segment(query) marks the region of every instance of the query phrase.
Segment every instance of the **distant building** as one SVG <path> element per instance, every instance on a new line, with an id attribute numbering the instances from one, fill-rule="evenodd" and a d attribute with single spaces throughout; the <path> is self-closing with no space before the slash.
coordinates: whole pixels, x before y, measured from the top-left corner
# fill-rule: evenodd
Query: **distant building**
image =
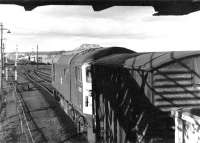
<path id="1" fill-rule="evenodd" d="M 76 50 L 88 49 L 95 48 L 100 48 L 100 45 L 96 44 L 82 44 L 81 46 L 75 49 Z"/>

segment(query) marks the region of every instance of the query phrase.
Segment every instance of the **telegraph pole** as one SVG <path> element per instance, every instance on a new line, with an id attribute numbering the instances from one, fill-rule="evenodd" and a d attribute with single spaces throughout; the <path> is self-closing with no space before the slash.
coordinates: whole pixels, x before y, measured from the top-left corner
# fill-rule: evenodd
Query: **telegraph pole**
<path id="1" fill-rule="evenodd" d="M 3 30 L 7 30 L 7 33 L 11 33 L 10 30 L 9 30 L 5 28 L 4 27 L 2 23 L 0 23 L 0 32 L 1 36 L 0 43 L 1 48 L 0 46 L 1 50 L 0 49 L 1 54 L 0 52 L 1 57 L 1 61 L 0 74 L 0 81 L 1 79 L 0 83 L 0 87 L 2 90 L 3 84 L 3 78 L 4 64 L 4 54 L 3 50 L 4 52 L 3 47 L 4 49 L 3 44 Z"/>
<path id="2" fill-rule="evenodd" d="M 38 69 L 38 43 L 37 46 L 37 53 L 36 57 L 37 65 L 37 71 Z"/>
<path id="3" fill-rule="evenodd" d="M 1 51 L 0 49 L 1 53 L 1 61 L 0 74 L 1 74 L 0 77 L 1 75 L 0 80 L 1 80 L 0 85 L 1 90 L 2 88 L 3 80 L 2 82 L 3 78 L 2 80 L 3 74 L 3 25 L 1 22 L 0 26 L 1 36 L 0 42 L 1 46 Z"/>
<path id="4" fill-rule="evenodd" d="M 2 59 L 3 65 L 3 70 L 2 68 L 3 72 L 4 75 L 5 71 L 5 43 L 3 43 L 2 46 L 2 57 L 3 55 Z"/>
<path id="5" fill-rule="evenodd" d="M 15 72 L 14 70 L 15 74 L 15 81 L 17 81 L 17 69 L 18 55 L 18 45 L 16 45 L 16 53 L 15 57 L 16 55 L 15 60 Z"/>

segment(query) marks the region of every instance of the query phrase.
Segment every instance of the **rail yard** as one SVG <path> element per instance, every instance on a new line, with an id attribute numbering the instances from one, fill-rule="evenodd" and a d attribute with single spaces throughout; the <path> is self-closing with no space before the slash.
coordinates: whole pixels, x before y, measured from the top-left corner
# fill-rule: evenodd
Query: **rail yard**
<path id="1" fill-rule="evenodd" d="M 1 125 L 1 129 L 0 142 L 9 142 L 24 143 L 31 142 L 29 143 L 48 142 L 77 142 L 81 140 L 81 142 L 85 140 L 83 136 L 79 135 L 76 131 L 76 127 L 72 120 L 65 114 L 57 102 L 53 98 L 52 94 L 51 79 L 49 75 L 51 70 L 48 69 L 52 67 L 47 66 L 44 70 L 44 65 L 40 69 L 40 65 L 38 68 L 28 65 L 22 65 L 17 67 L 17 80 L 15 80 L 14 73 L 14 66 L 9 66 L 8 74 L 7 80 L 3 80 L 3 89 L 1 92 L 1 111 L 0 115 Z"/>
<path id="2" fill-rule="evenodd" d="M 180 140 L 189 140 L 192 134 L 198 132 L 198 119 L 200 103 L 198 99 L 200 98 L 199 82 L 200 77 L 199 68 L 199 64 L 200 51 L 145 53 L 139 53 L 120 47 L 110 47 L 106 48 L 100 47 L 91 48 L 79 49 L 61 54 L 56 62 L 49 64 L 42 63 L 38 64 L 24 60 L 18 62 L 17 66 L 10 61 L 5 67 L 5 73 L 2 79 L 3 86 L 1 91 L 0 130 L 0 142 L 35 143 L 45 142 L 56 143 L 64 142 L 69 143 L 87 143 L 102 142 L 117 143 L 179 143 Z M 190 114 L 178 112 L 186 108 Z"/>
<path id="3" fill-rule="evenodd" d="M 64 0 L 0 0 L 0 4 L 6 4 L 6 7 L 1 6 L 0 13 L 1 20 L 0 25 L 0 143 L 200 143 L 200 55 L 198 39 L 200 31 L 199 26 L 200 22 L 196 16 L 200 14 L 200 0 L 194 0 L 147 0 Z M 24 6 L 26 13 L 18 6 Z M 91 6 L 95 12 L 94 14 L 88 6 Z M 165 14 L 169 17 L 164 18 Z"/>

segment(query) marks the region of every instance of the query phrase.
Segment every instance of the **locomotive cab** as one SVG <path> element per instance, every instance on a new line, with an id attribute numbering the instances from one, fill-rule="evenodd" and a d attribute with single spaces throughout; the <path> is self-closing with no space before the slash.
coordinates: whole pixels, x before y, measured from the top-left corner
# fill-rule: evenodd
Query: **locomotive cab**
<path id="1" fill-rule="evenodd" d="M 92 86 L 91 80 L 92 82 L 91 75 L 91 67 L 89 63 L 84 63 L 82 66 L 82 75 L 83 91 L 83 113 L 85 114 L 92 115 L 92 98 L 91 94 Z"/>
<path id="2" fill-rule="evenodd" d="M 82 81 L 83 93 L 82 91 L 83 98 L 82 102 L 83 106 L 83 114 L 85 114 L 87 116 L 88 120 L 87 119 L 88 123 L 87 134 L 87 138 L 89 142 L 95 142 L 95 135 L 93 130 L 94 124 L 94 120 L 92 119 L 93 117 L 93 113 L 92 109 L 93 111 L 92 104 L 93 104 L 92 101 L 93 101 L 92 98 L 92 84 L 91 69 L 91 65 L 88 63 L 84 63 L 82 66 Z"/>

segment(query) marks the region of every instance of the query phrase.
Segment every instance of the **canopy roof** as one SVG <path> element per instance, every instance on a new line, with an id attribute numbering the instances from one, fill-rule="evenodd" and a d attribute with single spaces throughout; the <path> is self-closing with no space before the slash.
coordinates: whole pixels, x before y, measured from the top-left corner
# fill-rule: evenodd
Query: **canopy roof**
<path id="1" fill-rule="evenodd" d="M 94 64 L 95 65 L 101 65 L 108 66 L 121 67 L 131 69 L 147 71 L 151 71 L 156 69 L 164 65 L 180 59 L 182 59 L 195 56 L 200 55 L 200 51 L 178 51 L 174 52 L 157 52 L 143 53 L 125 54 L 120 54 L 106 57 L 96 61 Z"/>

